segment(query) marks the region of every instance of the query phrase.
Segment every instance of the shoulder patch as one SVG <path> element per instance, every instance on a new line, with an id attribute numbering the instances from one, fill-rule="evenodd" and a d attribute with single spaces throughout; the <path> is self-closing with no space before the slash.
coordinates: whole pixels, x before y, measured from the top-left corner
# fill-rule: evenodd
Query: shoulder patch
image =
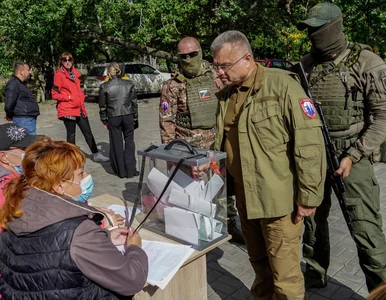
<path id="1" fill-rule="evenodd" d="M 386 91 L 386 71 L 383 71 L 382 77 L 381 80 L 384 88 Z"/>
<path id="2" fill-rule="evenodd" d="M 311 99 L 307 98 L 303 98 L 305 99 L 301 99 L 300 105 L 302 109 L 306 116 L 307 116 L 312 119 L 315 118 L 316 114 L 316 110 L 314 105 Z"/>
<path id="3" fill-rule="evenodd" d="M 162 99 L 160 105 L 160 110 L 164 113 L 168 112 L 170 109 L 170 101 L 167 99 Z"/>

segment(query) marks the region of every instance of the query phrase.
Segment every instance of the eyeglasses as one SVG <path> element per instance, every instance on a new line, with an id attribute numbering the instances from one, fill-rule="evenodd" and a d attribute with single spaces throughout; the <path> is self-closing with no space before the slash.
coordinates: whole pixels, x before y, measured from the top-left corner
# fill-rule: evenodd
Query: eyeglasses
<path id="1" fill-rule="evenodd" d="M 71 58 L 66 57 L 68 58 L 62 58 L 62 62 L 73 62 L 73 59 Z"/>
<path id="2" fill-rule="evenodd" d="M 214 70 L 218 73 L 220 71 L 224 73 L 228 72 L 231 68 L 235 66 L 235 65 L 249 54 L 250 53 L 247 53 L 244 55 L 239 59 L 235 62 L 231 64 L 217 65 L 213 65 Z"/>
<path id="3" fill-rule="evenodd" d="M 192 58 L 197 56 L 199 52 L 197 51 L 193 51 L 195 52 L 192 52 L 184 54 L 179 54 L 179 57 L 182 59 Z"/>

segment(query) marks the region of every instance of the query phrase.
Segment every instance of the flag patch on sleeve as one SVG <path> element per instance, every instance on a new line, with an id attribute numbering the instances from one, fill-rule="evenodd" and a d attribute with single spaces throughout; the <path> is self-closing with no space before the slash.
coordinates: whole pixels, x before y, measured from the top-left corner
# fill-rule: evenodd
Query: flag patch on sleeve
<path id="1" fill-rule="evenodd" d="M 165 113 L 169 111 L 170 107 L 170 101 L 166 99 L 162 99 L 161 101 L 160 108 L 163 113 Z"/>
<path id="2" fill-rule="evenodd" d="M 300 105 L 302 109 L 306 116 L 307 116 L 310 118 L 314 118 L 316 115 L 316 110 L 314 105 L 311 99 L 307 98 L 305 98 L 301 100 Z"/>

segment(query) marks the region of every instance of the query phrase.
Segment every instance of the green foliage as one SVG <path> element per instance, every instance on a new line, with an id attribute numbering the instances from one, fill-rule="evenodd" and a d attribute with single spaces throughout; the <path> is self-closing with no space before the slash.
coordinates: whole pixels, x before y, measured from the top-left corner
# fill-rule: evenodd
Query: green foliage
<path id="1" fill-rule="evenodd" d="M 46 61 L 55 66 L 58 56 L 65 50 L 73 53 L 77 61 L 88 64 L 93 62 L 119 60 L 123 61 L 141 59 L 141 53 L 127 50 L 124 47 L 105 42 L 107 36 L 125 40 L 140 46 L 146 46 L 176 54 L 177 43 L 183 36 L 194 36 L 200 41 L 206 57 L 210 56 L 209 47 L 213 39 L 224 30 L 237 29 L 248 35 L 257 58 L 287 58 L 295 60 L 309 50 L 310 45 L 306 33 L 299 33 L 295 25 L 305 17 L 307 10 L 318 2 L 313 0 L 301 0 L 297 1 L 283 0 L 252 1 L 248 0 L 193 0 L 189 1 L 173 0 L 60 0 L 1 0 L 0 8 L 0 75 L 8 76 L 12 66 L 12 60 L 22 59 L 41 67 Z M 386 30 L 386 2 L 379 0 L 360 1 L 356 0 L 336 0 L 335 3 L 341 7 L 345 14 L 345 31 L 349 39 L 368 44 L 378 49 L 382 53 L 386 54 L 386 41 L 384 37 Z"/>

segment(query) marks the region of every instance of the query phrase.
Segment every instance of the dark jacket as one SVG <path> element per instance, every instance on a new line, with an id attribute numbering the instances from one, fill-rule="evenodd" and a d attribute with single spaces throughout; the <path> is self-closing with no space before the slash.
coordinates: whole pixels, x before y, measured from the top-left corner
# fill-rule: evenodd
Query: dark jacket
<path id="1" fill-rule="evenodd" d="M 98 211 L 86 205 L 45 192 L 35 188 L 30 188 L 26 193 L 21 206 L 23 216 L 8 223 L 10 229 L 0 234 L 0 293 L 4 299 L 69 299 L 116 299 L 121 298 L 115 294 L 127 296 L 134 294 L 142 289 L 147 279 L 148 263 L 146 254 L 142 249 L 136 246 L 129 246 L 123 256 L 111 242 L 107 232 L 93 222 L 99 215 Z M 17 276 L 13 273 L 9 270 L 16 270 Z M 61 295 L 56 298 L 51 295 Z"/>
<path id="2" fill-rule="evenodd" d="M 134 121 L 138 120 L 137 98 L 133 83 L 129 80 L 124 80 L 114 75 L 111 80 L 102 84 L 99 91 L 99 96 L 100 118 L 103 123 L 107 123 L 108 118 L 113 117 L 133 114 Z"/>
<path id="3" fill-rule="evenodd" d="M 13 75 L 10 80 L 6 84 L 5 107 L 4 107 L 7 118 L 11 119 L 14 117 L 37 117 L 40 113 L 38 104 L 32 93 L 26 84 L 17 77 Z"/>

